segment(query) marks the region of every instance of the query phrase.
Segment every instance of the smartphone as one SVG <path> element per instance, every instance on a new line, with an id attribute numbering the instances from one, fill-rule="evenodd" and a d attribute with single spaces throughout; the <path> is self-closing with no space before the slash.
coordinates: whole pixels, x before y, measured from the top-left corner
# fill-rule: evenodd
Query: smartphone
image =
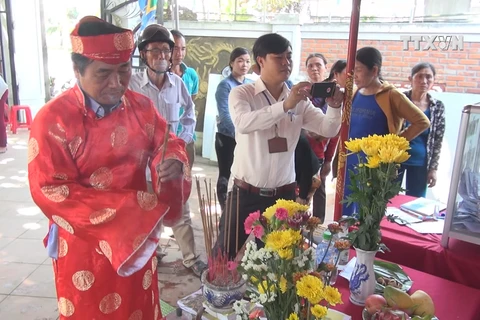
<path id="1" fill-rule="evenodd" d="M 322 82 L 318 83 L 314 83 L 311 88 L 311 92 L 310 93 L 312 97 L 317 98 L 325 98 L 332 97 L 334 94 L 336 86 L 336 82 Z"/>

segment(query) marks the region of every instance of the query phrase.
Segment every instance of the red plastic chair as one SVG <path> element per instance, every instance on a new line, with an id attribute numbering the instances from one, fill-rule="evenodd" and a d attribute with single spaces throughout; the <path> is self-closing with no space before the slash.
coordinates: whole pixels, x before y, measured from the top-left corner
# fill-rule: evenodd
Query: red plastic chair
<path id="1" fill-rule="evenodd" d="M 9 125 L 10 123 L 10 129 L 13 134 L 16 134 L 18 128 L 26 128 L 30 130 L 30 129 L 32 122 L 32 117 L 30 108 L 27 106 L 15 105 L 11 107 L 10 114 Z M 18 119 L 18 111 L 21 111 L 19 110 L 24 110 L 26 119 L 26 122 L 19 122 Z"/>

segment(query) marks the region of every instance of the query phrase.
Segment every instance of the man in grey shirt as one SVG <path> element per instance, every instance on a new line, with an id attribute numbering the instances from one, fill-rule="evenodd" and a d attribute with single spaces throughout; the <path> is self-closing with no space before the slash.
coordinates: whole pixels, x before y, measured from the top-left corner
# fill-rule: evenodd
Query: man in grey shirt
<path id="1" fill-rule="evenodd" d="M 178 134 L 179 138 L 183 139 L 187 144 L 192 143 L 196 120 L 193 101 L 186 87 L 181 78 L 171 72 L 171 58 L 174 45 L 173 37 L 169 31 L 161 25 L 155 24 L 147 26 L 138 40 L 138 45 L 141 59 L 147 67 L 144 71 L 133 75 L 129 83 L 129 88 L 150 98 L 161 115 L 170 124 L 172 133 L 176 133 L 180 123 L 182 128 Z M 183 217 L 177 225 L 172 228 L 176 240 L 182 253 L 184 266 L 191 269 L 199 277 L 202 271 L 206 269 L 206 264 L 198 259 L 195 249 L 194 235 L 191 221 L 188 200 L 183 207 Z M 159 249 L 157 254 L 160 258 L 166 254 Z M 185 111 L 180 117 L 180 109 L 183 105 Z M 150 172 L 147 171 L 147 181 L 151 180 Z"/>

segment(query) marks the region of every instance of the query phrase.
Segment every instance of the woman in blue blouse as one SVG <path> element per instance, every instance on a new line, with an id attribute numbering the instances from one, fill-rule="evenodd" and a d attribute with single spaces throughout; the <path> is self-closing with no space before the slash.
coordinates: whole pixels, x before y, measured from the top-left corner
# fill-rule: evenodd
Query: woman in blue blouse
<path id="1" fill-rule="evenodd" d="M 406 170 L 406 194 L 411 196 L 420 197 L 425 197 L 427 188 L 435 186 L 436 182 L 436 175 L 445 128 L 445 109 L 442 102 L 432 97 L 428 92 L 433 87 L 436 73 L 433 64 L 422 62 L 417 64 L 412 68 L 409 80 L 411 83 L 411 90 L 404 93 L 430 120 L 431 126 L 414 139 L 410 141 L 409 159 L 401 165 L 399 172 L 399 180 L 402 181 Z M 407 120 L 404 126 L 408 127 L 410 124 Z"/>
<path id="2" fill-rule="evenodd" d="M 217 126 L 218 132 L 216 133 L 215 146 L 219 171 L 219 177 L 217 183 L 217 193 L 218 199 L 223 210 L 226 200 L 227 195 L 228 183 L 230 176 L 230 170 L 233 162 L 234 150 L 236 145 L 235 138 L 235 129 L 229 112 L 228 103 L 229 94 L 232 88 L 252 81 L 245 78 L 251 66 L 250 56 L 248 50 L 244 48 L 238 47 L 231 52 L 229 64 L 231 73 L 228 77 L 222 80 L 219 84 L 215 95 L 218 109 Z"/>
<path id="3" fill-rule="evenodd" d="M 401 92 L 392 85 L 382 79 L 381 75 L 382 59 L 381 53 L 374 47 L 365 47 L 357 50 L 354 71 L 354 80 L 358 90 L 354 95 L 352 103 L 349 138 L 361 138 L 376 134 L 381 135 L 391 133 L 400 135 L 410 141 L 430 126 L 428 118 Z M 350 182 L 351 171 L 355 174 L 355 167 L 359 162 L 356 154 L 347 156 L 344 197 L 351 195 Z M 344 204 L 342 214 L 350 216 L 356 212 L 356 202 L 350 205 Z M 412 124 L 403 130 L 402 125 L 406 119 Z"/>

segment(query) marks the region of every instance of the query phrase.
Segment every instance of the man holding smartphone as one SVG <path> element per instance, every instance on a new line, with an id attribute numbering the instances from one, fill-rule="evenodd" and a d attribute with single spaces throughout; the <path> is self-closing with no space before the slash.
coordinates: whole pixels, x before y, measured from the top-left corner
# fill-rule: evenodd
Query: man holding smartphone
<path id="1" fill-rule="evenodd" d="M 300 82 L 289 89 L 285 82 L 292 72 L 292 52 L 290 42 L 279 34 L 265 34 L 257 39 L 253 48 L 254 59 L 260 70 L 260 77 L 256 82 L 233 88 L 229 97 L 229 106 L 232 119 L 236 129 L 236 137 L 237 144 L 231 171 L 234 178 L 234 185 L 230 194 L 231 202 L 227 207 L 232 208 L 228 226 L 225 211 L 222 215 L 217 246 L 227 251 L 230 258 L 234 258 L 247 239 L 243 225 L 249 214 L 257 210 L 263 211 L 281 198 L 295 201 L 295 187 L 294 153 L 302 127 L 325 137 L 337 136 L 341 123 L 341 107 L 344 93 L 336 89 L 334 96 L 327 99 L 328 108 L 325 114 L 309 101 L 311 86 L 310 82 Z M 226 227 L 230 229 L 233 240 L 228 248 L 223 248 Z M 235 238 L 239 238 L 237 248 Z M 239 225 L 236 224 L 238 214 Z"/>

